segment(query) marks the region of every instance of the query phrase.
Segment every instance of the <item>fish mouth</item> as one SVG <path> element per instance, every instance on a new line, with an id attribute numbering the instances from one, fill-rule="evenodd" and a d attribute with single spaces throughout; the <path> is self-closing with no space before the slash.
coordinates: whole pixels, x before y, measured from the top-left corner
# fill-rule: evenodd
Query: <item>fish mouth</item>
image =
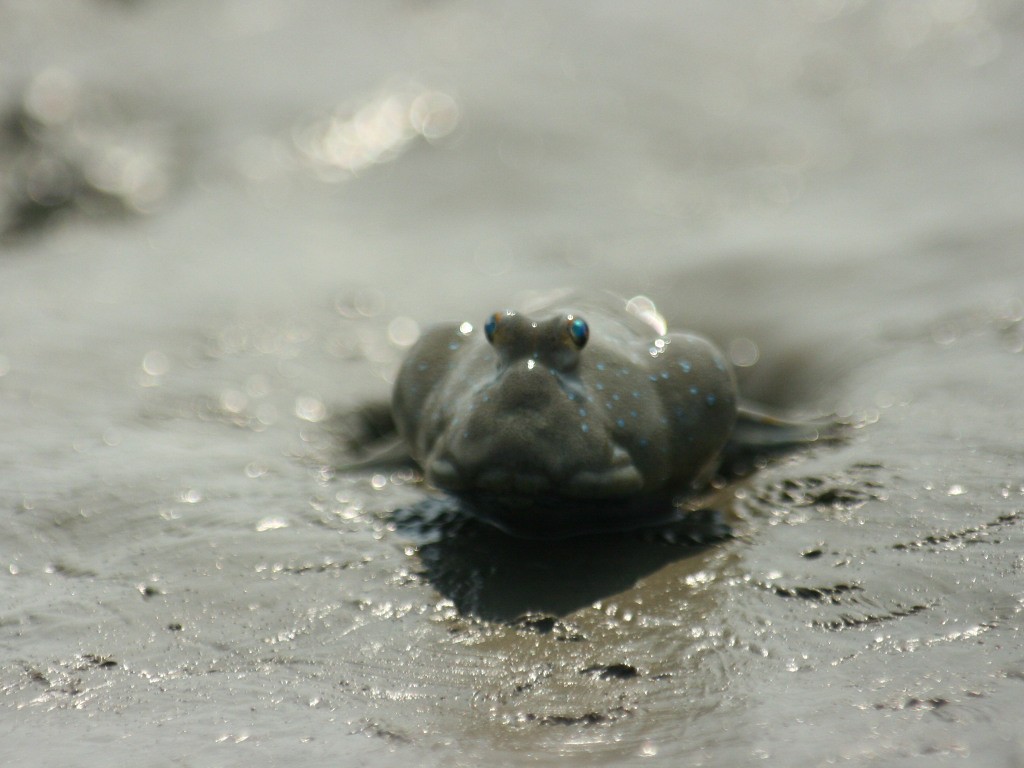
<path id="1" fill-rule="evenodd" d="M 475 479 L 474 487 L 485 492 L 496 493 L 509 493 L 517 495 L 533 496 L 552 492 L 554 484 L 550 478 L 542 473 L 525 470 L 520 470 L 504 467 L 490 467 L 479 473 Z"/>
<path id="2" fill-rule="evenodd" d="M 609 465 L 598 467 L 579 467 L 564 473 L 554 475 L 539 468 L 483 462 L 479 468 L 463 468 L 450 456 L 438 457 L 429 462 L 426 471 L 428 481 L 439 488 L 453 492 L 482 492 L 490 494 L 524 497 L 555 496 L 582 499 L 611 499 L 638 494 L 643 490 L 644 479 L 627 452 L 619 446 L 614 448 Z"/>
<path id="3" fill-rule="evenodd" d="M 491 493 L 530 496 L 552 493 L 554 485 L 550 477 L 543 472 L 502 466 L 491 466 L 485 467 L 476 472 L 461 470 L 452 459 L 445 457 L 436 459 L 430 462 L 426 472 L 428 481 L 439 488 L 454 492 L 481 491 Z"/>
<path id="4" fill-rule="evenodd" d="M 565 495 L 575 498 L 610 498 L 630 496 L 640 493 L 643 489 L 644 483 L 642 476 L 633 462 L 620 466 L 615 466 L 598 471 L 588 470 L 580 470 L 571 477 L 565 489 Z"/>

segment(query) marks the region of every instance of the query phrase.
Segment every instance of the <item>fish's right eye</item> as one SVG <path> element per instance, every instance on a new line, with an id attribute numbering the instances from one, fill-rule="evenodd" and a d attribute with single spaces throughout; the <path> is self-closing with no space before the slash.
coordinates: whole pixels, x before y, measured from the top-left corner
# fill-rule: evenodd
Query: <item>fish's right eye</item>
<path id="1" fill-rule="evenodd" d="M 496 312 L 488 318 L 483 327 L 486 338 L 493 345 L 496 333 L 499 325 L 503 319 L 514 314 L 512 311 L 507 310 L 503 312 Z"/>
<path id="2" fill-rule="evenodd" d="M 493 343 L 495 333 L 500 316 L 500 313 L 495 313 L 487 320 L 483 327 L 487 340 L 491 343 Z"/>

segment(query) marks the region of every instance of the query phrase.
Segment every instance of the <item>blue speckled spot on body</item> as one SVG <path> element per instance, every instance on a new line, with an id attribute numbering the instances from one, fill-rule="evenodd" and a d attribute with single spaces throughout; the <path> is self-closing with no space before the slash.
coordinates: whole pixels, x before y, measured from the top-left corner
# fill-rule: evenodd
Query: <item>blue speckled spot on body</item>
<path id="1" fill-rule="evenodd" d="M 617 419 L 616 423 L 619 428 L 625 428 L 625 420 L 620 418 L 618 419 Z"/>
<path id="2" fill-rule="evenodd" d="M 585 433 L 589 432 L 589 425 L 585 423 L 581 423 L 581 431 Z"/>
<path id="3" fill-rule="evenodd" d="M 691 395 L 695 395 L 694 396 L 698 395 L 700 391 L 698 387 L 694 386 L 691 386 L 689 390 Z"/>
<path id="4" fill-rule="evenodd" d="M 692 369 L 691 363 L 687 360 L 683 360 L 678 364 L 681 369 L 686 373 L 690 373 Z"/>
<path id="5" fill-rule="evenodd" d="M 716 398 L 714 394 L 710 394 L 706 396 L 706 401 L 709 406 L 713 406 L 716 402 Z"/>
<path id="6" fill-rule="evenodd" d="M 595 367 L 599 371 L 604 371 L 606 368 L 606 364 L 603 362 L 598 362 Z"/>
<path id="7" fill-rule="evenodd" d="M 461 345 L 459 342 L 451 342 L 448 346 L 449 350 L 455 351 L 459 349 Z"/>

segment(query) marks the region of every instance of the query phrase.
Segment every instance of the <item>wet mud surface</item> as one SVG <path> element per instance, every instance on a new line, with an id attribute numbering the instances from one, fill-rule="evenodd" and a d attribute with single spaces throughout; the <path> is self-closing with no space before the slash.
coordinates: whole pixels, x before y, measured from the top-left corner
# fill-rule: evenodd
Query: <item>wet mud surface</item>
<path id="1" fill-rule="evenodd" d="M 0 741 L 4 753 L 42 765 L 265 765 L 288 763 L 367 765 L 1014 765 L 1022 760 L 1024 563 L 1024 272 L 1019 212 L 1024 107 L 1008 98 L 1024 69 L 1016 6 L 994 3 L 899 6 L 804 4 L 735 24 L 703 5 L 699 22 L 665 6 L 650 20 L 532 7 L 500 17 L 444 3 L 325 18 L 311 6 L 264 4 L 250 15 L 231 5 L 89 3 L 62 14 L 13 7 L 0 11 L 0 33 L 24 55 L 3 81 L 16 111 L 43 72 L 72 72 L 77 93 L 137 93 L 160 81 L 159 98 L 98 115 L 141 138 L 139 158 L 171 157 L 158 205 L 128 203 L 132 216 L 97 215 L 77 192 L 0 243 L 0 522 Z M 340 471 L 346 455 L 335 426 L 357 405 L 382 396 L 415 331 L 436 319 L 480 320 L 525 290 L 557 285 L 651 295 L 673 326 L 710 334 L 735 361 L 746 396 L 807 414 L 834 412 L 851 425 L 844 440 L 775 458 L 717 486 L 690 516 L 657 528 L 560 541 L 517 540 L 471 519 L 407 468 Z M 0 149 L 10 169 L 77 128 L 71 121 Z M 531 55 L 571 21 L 582 23 L 549 60 Z M 4 203 L 19 211 L 23 175 L 6 174 Z M 251 62 L 264 51 L 286 68 L 254 77 Z M 320 64 L 303 50 L 322 50 L 333 34 L 347 41 Z M 613 30 L 638 54 L 625 66 Z M 754 28 L 769 40 L 756 56 L 748 42 Z M 187 122 L 188 142 L 165 141 Z M 701 63 L 707 82 L 681 76 Z M 95 42 L 119 33 L 116 52 Z M 665 91 L 665 66 L 680 77 Z"/>

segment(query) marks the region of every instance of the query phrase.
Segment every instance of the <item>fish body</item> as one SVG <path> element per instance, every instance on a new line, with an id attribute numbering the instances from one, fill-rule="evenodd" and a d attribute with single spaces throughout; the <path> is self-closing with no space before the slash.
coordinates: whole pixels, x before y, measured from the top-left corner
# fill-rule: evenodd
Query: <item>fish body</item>
<path id="1" fill-rule="evenodd" d="M 587 301 L 557 301 L 522 312 L 507 310 L 493 314 L 481 327 L 468 323 L 442 324 L 425 332 L 403 362 L 393 390 L 392 413 L 397 431 L 430 483 L 445 491 L 500 508 L 498 523 L 510 528 L 532 509 L 542 508 L 545 518 L 558 520 L 560 507 L 574 520 L 602 519 L 636 514 L 637 502 L 691 490 L 707 481 L 738 420 L 738 398 L 735 377 L 726 357 L 708 340 L 694 333 L 669 332 L 649 300 Z"/>

